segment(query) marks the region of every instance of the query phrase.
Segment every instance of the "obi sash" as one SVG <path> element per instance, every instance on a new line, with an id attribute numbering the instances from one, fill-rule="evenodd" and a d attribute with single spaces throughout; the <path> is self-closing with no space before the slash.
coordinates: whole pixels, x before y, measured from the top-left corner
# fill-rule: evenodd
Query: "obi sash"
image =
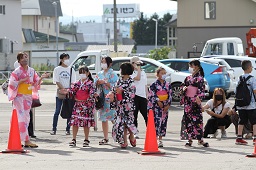
<path id="1" fill-rule="evenodd" d="M 31 95 L 32 95 L 32 88 L 31 84 L 24 83 L 20 83 L 22 84 L 19 84 L 18 89 L 18 94 Z"/>

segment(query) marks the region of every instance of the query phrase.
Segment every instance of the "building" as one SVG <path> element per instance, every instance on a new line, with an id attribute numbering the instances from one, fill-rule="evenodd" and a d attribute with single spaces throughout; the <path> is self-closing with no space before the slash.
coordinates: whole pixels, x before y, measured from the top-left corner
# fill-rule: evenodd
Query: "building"
<path id="1" fill-rule="evenodd" d="M 184 57 L 184 58 L 198 56 L 202 50 L 205 43 L 208 39 L 222 37 L 238 37 L 242 39 L 245 49 L 246 43 L 246 34 L 251 27 L 256 27 L 256 0 L 210 0 L 212 1 L 204 0 L 173 0 L 178 2 L 177 19 L 177 58 Z"/>
<path id="2" fill-rule="evenodd" d="M 0 39 L 7 39 L 8 41 L 9 49 L 0 52 L 0 70 L 10 70 L 13 65 L 14 61 L 16 60 L 16 56 L 19 51 L 22 51 L 22 46 L 23 42 L 22 37 L 22 27 L 21 6 L 21 0 L 1 0 L 0 3 L 0 19 L 1 23 L 0 32 Z M 3 42 L 3 41 L 0 41 L 0 47 L 2 50 Z"/>

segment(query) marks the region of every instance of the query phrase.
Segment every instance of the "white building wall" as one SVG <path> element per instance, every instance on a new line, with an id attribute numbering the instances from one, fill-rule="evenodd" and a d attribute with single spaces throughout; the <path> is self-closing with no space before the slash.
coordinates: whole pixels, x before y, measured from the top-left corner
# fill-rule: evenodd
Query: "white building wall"
<path id="1" fill-rule="evenodd" d="M 5 15 L 0 15 L 0 20 L 1 24 L 0 29 L 0 38 L 4 38 L 5 37 L 10 40 L 15 42 L 13 46 L 14 50 L 14 52 L 15 53 L 6 55 L 2 53 L 0 53 L 0 70 L 5 70 L 8 68 L 6 67 L 11 67 L 16 59 L 17 52 L 22 51 L 22 30 L 21 11 L 21 0 L 1 0 L 0 3 L 1 5 L 5 5 Z"/>

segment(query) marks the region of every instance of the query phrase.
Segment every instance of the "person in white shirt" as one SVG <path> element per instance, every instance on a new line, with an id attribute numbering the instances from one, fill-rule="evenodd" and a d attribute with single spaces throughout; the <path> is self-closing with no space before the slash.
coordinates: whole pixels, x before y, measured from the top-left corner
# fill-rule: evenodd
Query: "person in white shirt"
<path id="1" fill-rule="evenodd" d="M 148 92 L 147 83 L 147 77 L 145 72 L 141 69 L 141 65 L 145 64 L 136 56 L 135 56 L 131 58 L 130 62 L 133 66 L 134 67 L 134 71 L 131 77 L 134 80 L 136 88 L 135 99 L 135 104 L 134 119 L 134 123 L 137 128 L 138 126 L 138 120 L 137 122 L 138 116 L 138 112 L 139 110 L 144 119 L 146 126 L 147 124 L 147 96 Z M 138 138 L 138 136 L 135 137 Z"/>
<path id="2" fill-rule="evenodd" d="M 56 84 L 58 89 L 66 89 L 70 88 L 70 78 L 71 68 L 69 65 L 69 60 L 70 56 L 68 54 L 64 53 L 60 55 L 60 61 L 59 66 L 58 66 L 54 69 L 53 76 L 53 83 Z M 58 98 L 56 93 L 56 105 L 55 112 L 53 118 L 53 125 L 51 135 L 55 135 L 57 130 L 58 117 L 59 117 L 61 107 L 63 99 Z M 72 67 L 72 72 L 71 83 L 74 83 L 76 80 L 76 74 L 74 69 Z M 69 123 L 70 119 L 67 119 L 66 134 L 66 135 L 70 135 L 70 128 Z"/>
<path id="3" fill-rule="evenodd" d="M 207 122 L 204 129 L 204 137 L 205 139 L 208 135 L 209 134 L 214 134 L 214 138 L 215 136 L 216 138 L 218 131 L 216 130 L 221 129 L 221 138 L 225 138 L 227 137 L 225 129 L 226 129 L 230 126 L 231 122 L 230 115 L 229 117 L 228 112 L 231 108 L 230 107 L 230 103 L 225 100 L 226 98 L 224 90 L 221 88 L 215 88 L 213 95 L 213 99 L 211 99 L 202 107 L 202 111 L 204 111 L 212 117 L 207 121 Z"/>

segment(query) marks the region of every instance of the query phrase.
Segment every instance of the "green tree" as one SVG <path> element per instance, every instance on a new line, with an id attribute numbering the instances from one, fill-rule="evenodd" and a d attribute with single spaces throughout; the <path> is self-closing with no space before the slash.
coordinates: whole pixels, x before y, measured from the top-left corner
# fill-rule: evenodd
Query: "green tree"
<path id="1" fill-rule="evenodd" d="M 159 17 L 155 12 L 149 19 L 144 17 L 143 13 L 141 13 L 141 17 L 137 20 L 134 21 L 133 26 L 133 30 L 132 32 L 133 38 L 135 41 L 135 45 L 154 45 L 155 43 L 155 21 L 152 20 L 153 18 L 158 20 L 158 34 L 157 41 L 158 45 L 166 45 L 167 43 L 167 33 L 166 29 L 165 24 L 167 24 L 172 17 L 173 16 L 169 13 L 166 14 L 162 17 L 164 18 L 159 18 Z"/>
<path id="2" fill-rule="evenodd" d="M 169 47 L 161 47 L 163 48 L 153 49 L 155 50 L 150 50 L 150 58 L 157 60 L 166 59 L 168 58 L 168 55 L 171 50 L 171 48 Z"/>

